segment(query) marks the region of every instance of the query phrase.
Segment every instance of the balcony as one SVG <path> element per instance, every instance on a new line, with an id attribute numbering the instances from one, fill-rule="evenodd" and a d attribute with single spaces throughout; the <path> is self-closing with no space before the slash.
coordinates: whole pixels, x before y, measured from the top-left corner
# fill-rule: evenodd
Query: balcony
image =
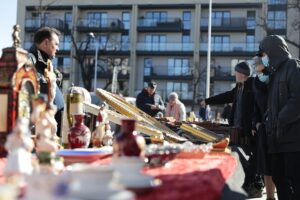
<path id="1" fill-rule="evenodd" d="M 228 81 L 232 82 L 235 81 L 235 77 L 233 74 L 232 76 L 231 67 L 222 67 L 218 66 L 220 67 L 215 67 L 214 69 L 214 73 L 212 75 L 212 79 L 215 81 Z"/>
<path id="2" fill-rule="evenodd" d="M 50 19 L 46 19 L 42 20 L 39 18 L 28 18 L 26 19 L 25 20 L 25 31 L 35 31 L 39 29 L 40 27 L 47 26 L 55 28 L 61 31 L 64 31 L 66 28 L 64 21 L 60 19 L 56 19 L 54 18 Z"/>
<path id="3" fill-rule="evenodd" d="M 72 43 L 70 42 L 60 42 L 59 45 L 59 52 L 62 51 L 64 51 L 69 52 L 71 49 Z M 24 42 L 24 49 L 29 50 L 31 47 L 33 43 L 34 42 Z"/>
<path id="4" fill-rule="evenodd" d="M 181 19 L 179 18 L 170 18 L 158 20 L 159 19 L 141 19 L 141 17 L 138 21 L 138 23 L 137 30 L 141 32 L 179 32 L 183 30 L 183 24 Z"/>
<path id="5" fill-rule="evenodd" d="M 113 74 L 112 71 L 113 70 L 109 70 L 105 71 L 98 71 L 97 76 L 100 79 L 112 79 Z M 129 73 L 127 72 L 126 74 L 122 74 L 122 73 L 120 70 L 118 73 L 118 79 L 116 80 L 128 80 L 129 78 Z"/>
<path id="6" fill-rule="evenodd" d="M 228 55 L 229 56 L 245 56 L 254 55 L 257 50 L 258 50 L 259 44 L 260 43 L 237 43 L 231 42 L 233 43 L 213 43 L 211 44 L 211 48 L 212 54 L 217 56 L 219 55 L 224 56 Z M 200 54 L 205 55 L 207 54 L 207 43 L 200 43 Z"/>
<path id="7" fill-rule="evenodd" d="M 247 30 L 246 18 L 213 18 L 212 21 L 212 31 L 215 32 L 243 32 Z M 200 22 L 201 30 L 206 31 L 208 30 L 208 18 L 201 18 Z"/>
<path id="8" fill-rule="evenodd" d="M 103 54 L 120 55 L 128 55 L 130 52 L 130 45 L 129 43 L 113 42 L 107 42 L 105 43 L 99 43 L 98 45 L 99 54 Z M 91 42 L 87 50 L 88 54 L 92 54 L 95 52 L 97 43 Z M 82 49 L 84 49 L 86 44 L 86 41 L 82 42 L 77 42 L 77 43 L 78 48 L 81 44 L 82 45 Z"/>
<path id="9" fill-rule="evenodd" d="M 145 81 L 149 81 L 153 79 L 158 80 L 192 80 L 193 77 L 190 68 L 181 68 L 180 71 L 175 71 L 175 70 L 163 72 L 157 72 L 158 70 L 156 69 L 168 69 L 168 66 L 154 66 L 148 69 L 150 70 L 146 73 L 146 71 L 144 75 Z"/>
<path id="10" fill-rule="evenodd" d="M 120 19 L 112 18 L 114 19 L 105 19 L 100 21 L 99 19 L 95 19 L 81 18 L 83 19 L 79 19 L 77 23 L 77 29 L 78 31 L 87 32 L 121 32 L 126 29 L 124 29 L 124 25 Z"/>
<path id="11" fill-rule="evenodd" d="M 137 45 L 137 50 L 140 56 L 141 55 L 148 55 L 149 53 L 153 55 L 157 54 L 158 55 L 190 55 L 193 53 L 194 45 L 193 43 L 150 43 L 138 42 Z"/>

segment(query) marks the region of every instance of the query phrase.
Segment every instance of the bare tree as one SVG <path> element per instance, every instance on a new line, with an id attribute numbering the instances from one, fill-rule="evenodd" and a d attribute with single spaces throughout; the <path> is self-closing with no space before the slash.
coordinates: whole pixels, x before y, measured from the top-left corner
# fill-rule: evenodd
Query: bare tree
<path id="1" fill-rule="evenodd" d="M 193 97 L 193 101 L 192 105 L 191 110 L 194 110 L 195 105 L 198 104 L 198 99 L 202 97 L 202 95 L 199 90 L 199 86 L 200 86 L 202 80 L 206 80 L 204 79 L 204 75 L 206 74 L 206 72 L 205 68 L 201 68 L 199 64 L 200 63 L 194 63 L 194 67 L 193 65 L 191 70 L 192 74 L 192 79 Z"/>
<path id="2" fill-rule="evenodd" d="M 41 26 L 44 26 L 45 24 L 45 18 L 44 14 L 45 12 L 48 8 L 50 6 L 59 0 L 54 0 L 44 5 L 43 2 L 46 0 L 37 0 L 39 1 L 39 5 L 34 8 L 36 9 L 39 16 L 39 18 Z"/>
<path id="3" fill-rule="evenodd" d="M 113 68 L 117 66 L 121 66 L 128 58 L 118 57 L 112 56 L 113 52 L 120 50 L 121 42 L 115 38 L 109 33 L 109 37 L 106 42 L 101 44 L 99 48 L 98 58 L 96 58 L 99 61 L 97 65 L 97 73 L 101 73 L 106 75 L 106 83 L 103 89 L 107 89 L 112 83 L 111 75 L 112 75 Z M 91 46 L 92 38 L 90 34 L 85 42 L 83 41 L 78 45 L 72 33 L 71 38 L 74 49 L 74 53 L 73 57 L 78 63 L 80 67 L 81 71 L 81 76 L 84 86 L 87 90 L 91 91 L 92 87 L 92 82 L 94 73 L 95 64 L 95 57 L 90 57 L 87 53 Z M 106 53 L 110 52 L 111 54 Z"/>

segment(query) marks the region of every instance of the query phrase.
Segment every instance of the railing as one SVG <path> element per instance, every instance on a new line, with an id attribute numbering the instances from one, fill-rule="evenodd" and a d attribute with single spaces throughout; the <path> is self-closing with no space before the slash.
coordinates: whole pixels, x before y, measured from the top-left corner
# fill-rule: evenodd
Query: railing
<path id="1" fill-rule="evenodd" d="M 211 46 L 211 50 L 214 52 L 255 52 L 258 50 L 259 44 L 260 43 L 212 43 Z M 200 43 L 200 51 L 207 51 L 207 43 Z"/>
<path id="2" fill-rule="evenodd" d="M 192 72 L 191 67 L 181 67 L 181 68 L 176 70 L 173 66 L 172 70 L 168 70 L 168 66 L 164 66 L 157 65 L 150 67 L 148 72 L 143 74 L 146 76 L 162 76 L 169 77 L 167 76 L 174 77 L 190 76 L 192 75 L 191 70 Z M 158 69 L 166 69 L 166 70 L 162 72 L 158 72 Z M 145 67 L 144 68 L 145 70 Z"/>
<path id="3" fill-rule="evenodd" d="M 96 49 L 96 45 L 100 45 L 98 47 L 98 50 L 113 51 L 129 51 L 130 49 L 130 45 L 129 43 L 113 42 L 108 42 L 96 44 L 95 42 L 91 42 L 90 44 L 89 42 L 89 46 L 87 50 L 91 50 L 95 51 Z M 86 44 L 86 42 L 77 42 L 77 46 L 79 47 L 82 43 L 82 49 L 84 49 Z"/>
<path id="4" fill-rule="evenodd" d="M 59 50 L 68 51 L 70 51 L 72 44 L 71 42 L 60 42 L 59 45 Z M 24 42 L 24 49 L 28 49 L 28 51 L 31 47 L 33 43 L 34 42 Z"/>
<path id="5" fill-rule="evenodd" d="M 29 18 L 25 19 L 25 28 L 39 28 L 43 26 L 47 26 L 52 27 L 59 29 L 63 29 L 65 28 L 64 21 L 60 19 L 53 19 L 55 18 L 49 19 L 45 19 L 41 20 L 40 18 Z"/>
<path id="6" fill-rule="evenodd" d="M 212 21 L 212 27 L 232 28 L 240 28 L 238 27 L 245 28 L 246 26 L 246 19 L 244 18 L 213 18 Z M 201 18 L 200 23 L 201 26 L 204 27 L 208 27 L 208 18 Z"/>
<path id="7" fill-rule="evenodd" d="M 180 18 L 168 18 L 164 19 L 139 19 L 138 22 L 138 27 L 156 27 L 163 26 L 167 24 L 168 24 L 176 26 L 180 25 L 181 27 L 182 23 L 182 22 Z"/>
<path id="8" fill-rule="evenodd" d="M 119 19 L 115 18 L 105 19 L 100 20 L 98 19 L 94 19 L 82 18 L 78 20 L 77 25 L 78 27 L 93 28 L 104 28 L 119 29 L 123 29 L 124 27 L 123 23 Z"/>
<path id="9" fill-rule="evenodd" d="M 137 44 L 137 50 L 144 51 L 193 51 L 194 47 L 194 44 L 192 43 L 148 43 L 140 42 L 138 43 Z"/>

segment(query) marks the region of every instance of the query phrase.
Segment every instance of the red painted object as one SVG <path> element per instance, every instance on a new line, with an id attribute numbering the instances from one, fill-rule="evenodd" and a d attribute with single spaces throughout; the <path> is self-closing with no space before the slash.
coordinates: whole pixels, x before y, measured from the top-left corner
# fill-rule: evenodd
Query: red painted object
<path id="1" fill-rule="evenodd" d="M 88 127 L 84 125 L 83 121 L 84 117 L 83 115 L 74 115 L 74 120 L 75 120 L 74 124 L 70 129 L 68 133 L 68 139 L 69 145 L 71 149 L 78 148 L 88 148 L 91 138 L 91 132 Z"/>
<path id="2" fill-rule="evenodd" d="M 131 119 L 125 119 L 123 120 L 122 121 L 122 132 L 117 136 L 113 146 L 114 146 L 114 154 L 117 156 L 140 156 L 141 152 L 141 149 L 137 141 L 137 136 L 133 132 L 135 129 L 135 120 Z"/>

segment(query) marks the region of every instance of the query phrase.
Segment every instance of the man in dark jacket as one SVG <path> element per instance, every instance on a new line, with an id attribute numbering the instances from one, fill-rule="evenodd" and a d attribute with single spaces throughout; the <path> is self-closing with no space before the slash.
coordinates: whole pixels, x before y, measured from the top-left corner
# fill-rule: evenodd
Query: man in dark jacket
<path id="1" fill-rule="evenodd" d="M 54 83 L 60 85 L 62 80 L 62 74 L 56 69 L 54 69 L 54 72 L 49 72 L 47 68 L 47 60 L 54 58 L 58 49 L 60 32 L 53 28 L 47 27 L 43 27 L 36 32 L 34 36 L 34 43 L 30 50 L 29 58 L 36 68 L 40 85 L 40 93 L 48 95 L 48 85 L 51 80 L 47 80 L 48 78 L 44 75 L 48 74 L 50 78 L 53 77 Z M 55 87 L 55 94 L 53 102 L 57 110 L 55 115 L 55 119 L 58 124 L 57 131 L 57 135 L 61 136 L 60 135 L 61 124 L 62 112 L 64 108 L 64 101 L 62 93 L 57 85 Z"/>
<path id="2" fill-rule="evenodd" d="M 262 196 L 262 189 L 260 184 L 256 184 L 256 138 L 252 134 L 252 116 L 254 104 L 254 100 L 252 88 L 253 82 L 253 77 L 249 77 L 251 72 L 250 68 L 247 62 L 241 62 L 236 65 L 235 68 L 236 86 L 230 91 L 205 99 L 205 104 L 211 104 L 209 105 L 219 104 L 232 103 L 232 108 L 229 120 L 229 124 L 232 128 L 232 132 L 230 138 L 232 144 L 237 145 L 241 147 L 244 153 L 239 152 L 240 157 L 245 173 L 245 179 L 243 187 L 247 192 L 249 197 L 258 197 Z"/>
<path id="3" fill-rule="evenodd" d="M 156 117 L 159 112 L 163 112 L 165 109 L 164 103 L 160 95 L 156 93 L 157 84 L 153 81 L 148 83 L 148 87 L 143 89 L 138 95 L 136 99 L 136 106 L 143 111 L 153 117 Z"/>
<path id="4" fill-rule="evenodd" d="M 299 171 L 300 167 L 300 88 L 300 66 L 299 61 L 292 58 L 285 40 L 281 37 L 276 35 L 271 35 L 264 38 L 260 43 L 258 55 L 262 57 L 262 60 L 265 66 L 270 66 L 264 69 L 263 74 L 269 74 L 268 101 L 268 109 L 266 123 L 268 147 L 272 157 L 272 176 L 276 186 L 278 198 L 280 200 L 285 200 L 289 199 L 296 200 L 300 200 L 300 175 Z"/>

